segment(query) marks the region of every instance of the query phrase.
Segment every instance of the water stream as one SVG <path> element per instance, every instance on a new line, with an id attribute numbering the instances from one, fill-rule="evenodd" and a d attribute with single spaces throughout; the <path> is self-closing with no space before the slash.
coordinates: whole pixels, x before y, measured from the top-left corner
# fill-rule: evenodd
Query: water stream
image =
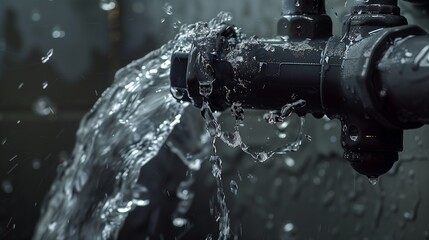
<path id="1" fill-rule="evenodd" d="M 223 23 L 231 21 L 231 14 L 221 13 L 208 23 L 199 23 L 182 26 L 175 39 L 141 59 L 133 62 L 116 73 L 114 84 L 105 91 L 92 109 L 82 120 L 77 135 L 77 141 L 71 158 L 60 167 L 57 178 L 48 194 L 42 210 L 42 216 L 37 225 L 34 239 L 115 239 L 121 226 L 129 213 L 137 206 L 145 206 L 149 204 L 148 192 L 145 187 L 137 183 L 141 168 L 155 157 L 176 125 L 180 123 L 182 115 L 188 104 L 178 102 L 171 96 L 169 83 L 170 59 L 173 52 L 180 51 L 189 52 L 192 45 L 203 42 L 204 38 L 219 31 Z M 274 155 L 297 150 L 302 142 L 302 135 L 303 118 L 300 126 L 297 139 L 283 148 L 265 152 L 252 152 L 240 138 L 240 125 L 244 119 L 244 112 L 239 102 L 232 105 L 232 114 L 236 121 L 234 133 L 224 132 L 206 101 L 201 109 L 212 144 L 212 154 L 202 151 L 199 156 L 188 158 L 180 148 L 169 142 L 165 144 L 190 168 L 188 178 L 178 185 L 177 196 L 180 200 L 178 207 L 172 217 L 174 225 L 180 227 L 187 223 L 185 216 L 192 202 L 193 194 L 190 189 L 194 181 L 193 173 L 198 170 L 204 155 L 212 165 L 212 172 L 218 185 L 217 198 L 220 210 L 214 215 L 219 224 L 219 239 L 227 239 L 230 233 L 229 212 L 226 204 L 221 175 L 222 171 L 222 161 L 216 152 L 216 139 L 219 138 L 231 147 L 239 147 L 258 161 L 264 161 Z M 280 122 L 290 115 L 293 109 L 305 103 L 303 99 L 294 103 L 288 104 L 278 113 L 269 113 L 266 118 L 269 123 L 274 124 L 280 118 Z M 206 92 L 202 89 L 203 96 L 207 98 L 211 91 Z"/>
<path id="2" fill-rule="evenodd" d="M 42 212 L 42 216 L 38 223 L 34 239 L 114 239 L 127 215 L 136 205 L 147 204 L 146 199 L 134 199 L 142 194 L 135 194 L 141 191 L 141 186 L 136 185 L 141 168 L 155 156 L 173 129 L 180 121 L 181 115 L 188 104 L 177 102 L 170 94 L 169 80 L 170 58 L 173 52 L 179 50 L 186 50 L 190 48 L 193 40 L 199 34 L 198 30 L 201 23 L 182 26 L 175 39 L 141 59 L 130 64 L 116 73 L 114 84 L 105 91 L 92 109 L 82 120 L 77 135 L 77 141 L 71 158 L 61 167 L 57 178 L 48 194 Z M 230 20 L 230 14 L 221 13 L 205 26 L 215 29 L 223 22 Z"/>

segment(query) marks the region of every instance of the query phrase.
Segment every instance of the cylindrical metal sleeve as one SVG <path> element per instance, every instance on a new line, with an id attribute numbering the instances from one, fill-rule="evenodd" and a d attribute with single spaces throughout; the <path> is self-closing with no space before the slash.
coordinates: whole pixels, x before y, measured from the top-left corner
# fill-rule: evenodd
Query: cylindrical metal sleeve
<path id="1" fill-rule="evenodd" d="M 267 44 L 252 44 L 242 47 L 246 49 L 243 54 L 237 53 L 229 55 L 225 60 L 214 61 L 213 66 L 215 77 L 212 94 L 210 96 L 210 104 L 216 109 L 221 110 L 228 106 L 234 102 L 240 102 L 246 108 L 258 109 L 279 110 L 285 105 L 299 99 L 306 100 L 306 105 L 297 110 L 304 113 L 322 113 L 323 109 L 321 104 L 320 91 L 321 57 L 327 41 L 318 41 L 298 42 L 294 43 L 281 41 L 277 43 L 273 42 Z M 197 79 L 187 79 L 189 95 L 194 99 L 194 104 L 198 96 L 199 87 Z"/>
<path id="2" fill-rule="evenodd" d="M 425 124 L 429 123 L 429 36 L 414 36 L 399 41 L 392 46 L 387 52 L 385 56 L 378 65 L 378 73 L 381 80 L 379 92 L 380 98 L 388 112 L 404 124 Z"/>

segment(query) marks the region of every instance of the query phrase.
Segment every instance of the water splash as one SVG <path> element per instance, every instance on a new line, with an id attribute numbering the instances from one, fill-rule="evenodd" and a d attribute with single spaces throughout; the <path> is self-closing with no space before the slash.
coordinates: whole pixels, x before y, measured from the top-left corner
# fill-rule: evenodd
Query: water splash
<path id="1" fill-rule="evenodd" d="M 230 226 L 229 211 L 226 204 L 224 191 L 222 181 L 222 161 L 221 157 L 217 155 L 216 142 L 218 138 L 231 147 L 240 147 L 242 151 L 251 156 L 259 162 L 263 162 L 275 155 L 297 150 L 302 143 L 303 133 L 304 118 L 301 118 L 301 123 L 298 136 L 293 142 L 273 151 L 269 151 L 255 152 L 250 150 L 247 144 L 243 142 L 240 133 L 240 127 L 244 119 L 244 110 L 240 102 L 232 103 L 231 110 L 232 115 L 235 119 L 234 132 L 222 131 L 222 128 L 210 107 L 209 102 L 210 95 L 213 91 L 213 82 L 216 81 L 214 72 L 214 68 L 211 63 L 209 54 L 218 50 L 211 43 L 212 39 L 217 39 L 218 30 L 209 29 L 205 26 L 201 26 L 202 32 L 205 32 L 205 36 L 196 40 L 193 46 L 197 54 L 196 58 L 199 63 L 199 71 L 205 76 L 199 79 L 199 93 L 203 100 L 200 110 L 202 116 L 205 121 L 207 131 L 212 139 L 212 154 L 210 158 L 210 162 L 212 167 L 212 173 L 216 180 L 217 186 L 217 201 L 219 205 L 219 210 L 217 220 L 219 223 L 219 240 L 223 240 L 228 238 L 230 234 Z M 286 105 L 277 113 L 273 114 L 274 118 L 273 123 L 284 121 L 295 109 L 303 106 L 307 103 L 303 100 L 299 100 Z M 236 36 L 225 40 L 229 43 L 228 50 L 232 50 L 232 52 L 239 52 L 241 43 L 247 41 L 258 41 L 252 38 L 248 38 L 241 33 L 237 28 L 237 32 Z M 228 60 L 233 66 L 241 60 L 234 54 L 230 54 Z M 234 184 L 230 185 L 231 190 L 235 195 L 239 185 Z"/>
<path id="2" fill-rule="evenodd" d="M 113 85 L 105 91 L 92 109 L 82 120 L 77 135 L 77 141 L 71 159 L 61 166 L 57 178 L 47 196 L 47 200 L 42 209 L 42 216 L 36 228 L 34 239 L 110 239 L 115 237 L 128 214 L 135 206 L 149 204 L 145 199 L 136 199 L 136 187 L 141 168 L 155 156 L 176 124 L 180 122 L 181 116 L 187 104 L 177 102 L 170 94 L 169 81 L 170 58 L 173 52 L 180 50 L 189 51 L 192 43 L 201 34 L 198 27 L 201 23 L 182 26 L 175 39 L 141 59 L 134 62 L 117 72 Z M 230 14 L 222 13 L 205 25 L 209 28 L 217 28 L 221 23 L 230 18 Z M 224 194 L 218 192 L 220 199 Z M 138 195 L 142 195 L 145 191 L 140 191 Z M 100 1 L 110 3 L 115 1 Z"/>

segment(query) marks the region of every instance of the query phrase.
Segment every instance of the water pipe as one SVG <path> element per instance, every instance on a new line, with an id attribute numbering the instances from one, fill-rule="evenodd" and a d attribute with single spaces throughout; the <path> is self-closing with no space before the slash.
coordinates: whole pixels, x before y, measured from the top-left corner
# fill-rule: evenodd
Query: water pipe
<path id="1" fill-rule="evenodd" d="M 240 102 L 244 108 L 254 109 L 279 110 L 285 105 L 291 102 L 291 96 L 305 100 L 306 105 L 293 109 L 299 115 L 312 114 L 317 118 L 326 117 L 339 119 L 342 123 L 341 144 L 344 150 L 344 158 L 349 161 L 355 170 L 371 178 L 375 178 L 387 172 L 398 159 L 398 153 L 403 150 L 403 132 L 407 129 L 418 128 L 429 122 L 429 35 L 419 27 L 407 25 L 407 20 L 402 16 L 396 0 L 372 0 L 358 1 L 344 21 L 343 33 L 342 37 L 332 36 L 332 21 L 325 12 L 324 0 L 283 0 L 282 16 L 278 22 L 278 37 L 272 39 L 257 41 L 245 41 L 239 44 L 234 39 L 237 35 L 233 26 L 226 24 L 217 35 L 208 37 L 205 42 L 211 46 L 203 49 L 196 46 L 189 52 L 177 52 L 172 56 L 171 79 L 171 87 L 186 94 L 179 96 L 175 95 L 178 100 L 192 102 L 196 107 L 201 107 L 203 99 L 200 93 L 200 88 L 203 84 L 212 83 L 213 89 L 208 100 L 212 110 L 223 111 L 236 102 Z M 231 61 L 231 56 L 238 56 L 240 61 Z M 200 61 L 202 55 L 207 56 L 207 62 Z"/>

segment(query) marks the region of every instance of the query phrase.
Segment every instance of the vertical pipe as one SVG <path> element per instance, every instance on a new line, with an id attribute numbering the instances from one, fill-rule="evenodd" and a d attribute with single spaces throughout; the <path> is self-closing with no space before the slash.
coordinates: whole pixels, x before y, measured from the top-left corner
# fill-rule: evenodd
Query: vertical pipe
<path id="1" fill-rule="evenodd" d="M 325 6 L 325 0 L 283 0 L 282 11 L 282 16 L 279 20 L 277 30 L 279 36 L 286 36 L 290 39 L 300 40 L 310 38 L 310 39 L 323 38 L 329 38 L 332 34 L 332 21 L 328 15 L 326 15 Z"/>

